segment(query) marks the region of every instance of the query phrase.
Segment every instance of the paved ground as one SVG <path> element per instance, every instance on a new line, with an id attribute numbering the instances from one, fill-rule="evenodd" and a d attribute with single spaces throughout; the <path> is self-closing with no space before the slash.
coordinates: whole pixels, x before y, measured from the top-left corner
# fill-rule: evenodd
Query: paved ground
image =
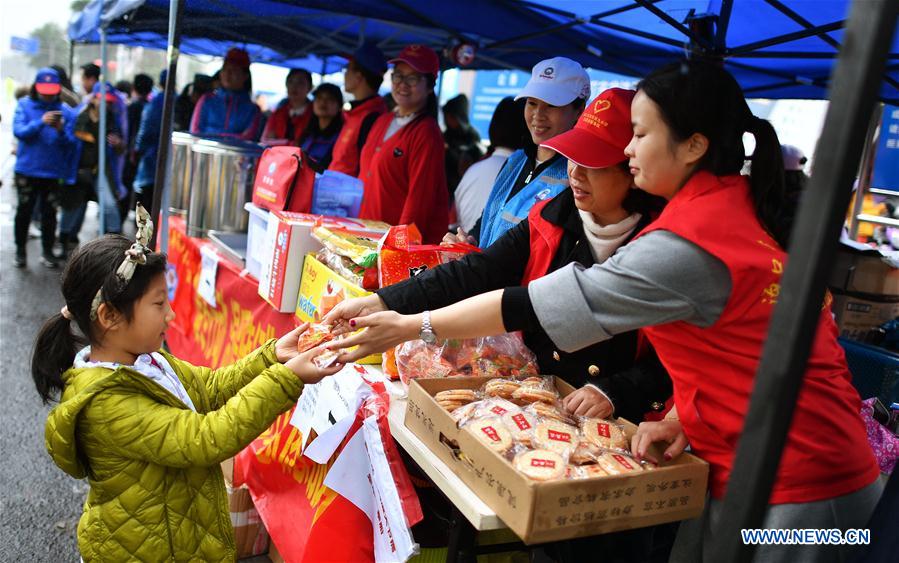
<path id="1" fill-rule="evenodd" d="M 0 374 L 3 391 L 0 395 L 0 475 L 0 552 L 4 561 L 66 562 L 79 560 L 75 537 L 75 530 L 87 487 L 85 482 L 75 480 L 56 468 L 44 449 L 43 432 L 48 406 L 42 405 L 32 382 L 29 367 L 33 340 L 43 321 L 62 306 L 59 284 L 61 270 L 49 270 L 39 264 L 40 241 L 34 238 L 28 242 L 29 266 L 23 271 L 12 266 L 14 250 L 12 226 L 16 200 L 11 178 L 6 176 L 0 189 Z M 11 119 L 4 119 L 0 136 L 0 163 L 8 156 Z M 97 231 L 93 213 L 84 230 L 89 236 Z"/>

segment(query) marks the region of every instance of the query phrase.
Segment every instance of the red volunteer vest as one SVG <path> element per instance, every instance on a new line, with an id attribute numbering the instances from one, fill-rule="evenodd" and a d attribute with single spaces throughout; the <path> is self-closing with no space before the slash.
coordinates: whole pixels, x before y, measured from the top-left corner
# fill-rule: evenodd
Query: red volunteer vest
<path id="1" fill-rule="evenodd" d="M 264 136 L 272 137 L 280 139 L 286 139 L 289 131 L 288 122 L 292 122 L 292 137 L 290 140 L 292 144 L 297 144 L 300 137 L 308 125 L 313 114 L 312 107 L 312 102 L 308 102 L 303 113 L 301 115 L 290 117 L 290 104 L 286 103 L 274 111 L 270 116 L 265 131 Z"/>
<path id="2" fill-rule="evenodd" d="M 357 177 L 359 172 L 360 152 L 358 146 L 360 129 L 364 119 L 373 113 L 379 115 L 388 111 L 386 104 L 381 96 L 375 95 L 370 99 L 343 113 L 344 123 L 333 149 L 332 160 L 328 169 Z"/>
<path id="3" fill-rule="evenodd" d="M 658 219 L 640 234 L 664 229 L 694 243 L 723 262 L 730 272 L 732 287 L 730 298 L 716 324 L 703 329 L 682 321 L 644 328 L 673 381 L 675 402 L 685 432 L 696 454 L 710 463 L 710 488 L 714 498 L 722 498 L 725 492 L 774 304 L 779 294 L 779 283 L 787 256 L 757 220 L 747 178 L 740 176 L 716 177 L 707 172 L 697 172 L 671 201 Z M 769 504 L 810 502 L 849 494 L 871 484 L 879 474 L 860 414 L 860 399 L 852 384 L 843 351 L 837 341 L 837 330 L 828 305 L 822 308 L 815 339 Z"/>
<path id="4" fill-rule="evenodd" d="M 546 275 L 560 243 L 564 232 L 562 227 L 545 220 L 541 215 L 542 211 L 552 199 L 548 199 L 535 204 L 528 213 L 528 218 L 530 249 L 529 257 L 522 280 L 521 285 L 526 286 L 532 281 Z"/>
<path id="5" fill-rule="evenodd" d="M 360 178 L 364 183 L 364 195 L 359 218 L 384 221 L 392 225 L 415 224 L 421 232 L 424 244 L 438 244 L 448 228 L 449 195 L 446 185 L 444 162 L 444 142 L 436 119 L 429 116 L 421 116 L 401 128 L 385 141 L 384 136 L 393 118 L 394 113 L 387 113 L 380 116 L 373 125 L 360 157 Z"/>

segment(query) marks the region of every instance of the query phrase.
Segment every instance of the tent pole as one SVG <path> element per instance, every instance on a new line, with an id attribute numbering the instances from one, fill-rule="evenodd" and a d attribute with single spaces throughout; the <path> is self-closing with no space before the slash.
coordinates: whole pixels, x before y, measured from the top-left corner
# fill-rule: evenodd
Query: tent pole
<path id="1" fill-rule="evenodd" d="M 155 250 L 159 232 L 163 230 L 162 248 L 163 252 L 167 251 L 168 205 L 169 186 L 168 161 L 172 130 L 172 121 L 176 92 L 175 88 L 178 60 L 180 52 L 181 31 L 184 8 L 184 0 L 171 0 L 170 7 L 168 45 L 168 61 L 167 78 L 164 90 L 164 99 L 160 130 L 151 215 L 154 219 L 159 217 L 159 228 L 154 229 L 153 235 L 150 241 L 150 248 Z"/>
<path id="2" fill-rule="evenodd" d="M 859 223 L 858 216 L 862 212 L 864 199 L 870 190 L 874 162 L 877 146 L 877 133 L 880 126 L 883 112 L 883 104 L 877 104 L 869 124 L 867 132 L 858 174 L 858 181 L 852 213 L 850 217 L 849 234 L 850 238 L 855 240 L 858 234 Z"/>
<path id="3" fill-rule="evenodd" d="M 111 187 L 108 182 L 107 169 L 106 135 L 107 129 L 107 107 L 106 98 L 107 90 L 106 86 L 107 80 L 107 44 L 105 27 L 101 26 L 99 31 L 100 37 L 101 64 L 99 86 L 100 84 L 99 121 L 99 129 L 96 141 L 98 153 L 98 172 L 96 182 L 97 193 L 100 210 L 100 235 L 106 234 L 106 218 L 105 211 L 109 205 L 108 200 L 111 195 Z"/>
<path id="4" fill-rule="evenodd" d="M 815 152 L 815 165 L 806 193 L 815 196 L 802 199 L 791 237 L 789 260 L 777 291 L 777 296 L 749 404 L 721 511 L 722 519 L 710 534 L 709 561 L 749 562 L 755 546 L 743 544 L 741 530 L 762 527 L 804 375 L 825 296 L 824 287 L 832 265 L 850 194 L 848 188 L 855 176 L 867 128 L 877 100 L 899 10 L 896 0 L 853 1 L 843 44 L 854 45 L 852 49 L 842 50 L 834 71 L 825 124 Z"/>
<path id="5" fill-rule="evenodd" d="M 69 42 L 69 50 L 68 71 L 70 82 L 74 78 L 73 74 L 75 41 L 70 39 Z"/>

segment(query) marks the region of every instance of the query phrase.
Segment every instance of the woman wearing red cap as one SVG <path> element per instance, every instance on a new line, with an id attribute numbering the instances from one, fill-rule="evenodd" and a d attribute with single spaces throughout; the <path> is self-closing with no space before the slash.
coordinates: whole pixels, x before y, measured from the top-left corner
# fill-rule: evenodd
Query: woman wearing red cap
<path id="1" fill-rule="evenodd" d="M 414 223 L 421 232 L 425 243 L 438 243 L 447 230 L 449 205 L 444 168 L 444 142 L 437 120 L 437 101 L 433 91 L 439 69 L 439 59 L 436 53 L 426 46 L 409 45 L 391 62 L 395 64 L 391 75 L 392 93 L 397 105 L 394 111 L 380 116 L 374 123 L 360 157 L 360 178 L 364 183 L 365 191 L 360 214 L 360 218 L 380 220 L 394 225 Z"/>
<path id="2" fill-rule="evenodd" d="M 248 53 L 242 49 L 232 48 L 227 53 L 220 73 L 221 87 L 205 95 L 197 102 L 191 122 L 190 133 L 197 135 L 211 134 L 224 135 L 252 141 L 259 139 L 262 115 L 260 108 L 251 100 L 252 81 L 250 71 L 250 59 Z"/>
<path id="3" fill-rule="evenodd" d="M 401 283 L 383 288 L 374 295 L 341 303 L 326 319 L 330 321 L 348 320 L 366 313 L 389 310 L 407 314 L 438 308 L 490 290 L 516 285 L 522 285 L 573 262 L 588 266 L 603 262 L 651 221 L 662 201 L 634 188 L 623 150 L 631 138 L 630 104 L 634 91 L 610 88 L 593 101 L 574 129 L 547 141 L 544 146 L 566 157 L 570 187 L 555 198 L 538 203 L 525 218 L 485 250 L 427 271 Z M 635 421 L 642 420 L 645 412 L 661 410 L 672 390 L 667 375 L 652 356 L 641 368 L 634 368 L 637 346 L 637 332 L 625 332 L 612 339 L 572 353 L 561 352 L 538 325 L 524 332 L 525 343 L 536 355 L 542 373 L 556 374 L 580 389 L 569 400 L 569 405 L 576 414 L 599 416 L 619 415 Z M 603 107 L 597 114 L 590 109 L 598 104 Z"/>
<path id="4" fill-rule="evenodd" d="M 26 248 L 28 227 L 33 210 L 37 202 L 41 203 L 42 262 L 46 267 L 56 268 L 57 262 L 52 251 L 55 240 L 57 192 L 62 184 L 70 175 L 72 148 L 76 143 L 73 131 L 75 113 L 60 101 L 61 81 L 57 72 L 51 68 L 43 68 L 38 71 L 29 96 L 24 97 L 19 101 L 14 118 L 13 132 L 18 141 L 15 169 L 15 183 L 18 194 L 18 206 L 16 211 L 14 232 L 16 245 L 15 266 L 21 268 L 26 267 Z"/>
<path id="5" fill-rule="evenodd" d="M 651 442 L 666 442 L 665 460 L 678 456 L 687 444 L 710 465 L 710 500 L 702 517 L 682 524 L 673 560 L 700 561 L 710 536 L 705 532 L 721 519 L 725 494 L 786 259 L 783 248 L 789 228 L 779 220 L 783 201 L 783 163 L 776 133 L 768 122 L 753 116 L 735 79 L 720 67 L 699 62 L 681 62 L 656 70 L 641 82 L 631 108 L 635 134 L 626 152 L 637 187 L 670 200 L 660 217 L 611 259 L 587 269 L 570 264 L 528 285 L 487 293 L 433 312 L 429 324 L 439 338 L 476 337 L 540 325 L 562 350 L 576 350 L 638 327 L 644 330 L 674 382 L 675 410 L 662 422 L 642 423 L 631 445 L 635 455 L 647 458 Z M 878 465 L 868 444 L 857 392 L 853 387 L 829 304 L 824 304 L 762 527 L 769 529 L 864 529 L 882 491 Z M 424 316 L 384 312 L 355 320 L 354 327 L 376 327 L 341 342 L 341 347 L 366 342 L 356 353 L 343 355 L 341 362 L 418 337 Z M 756 548 L 756 561 L 835 561 L 848 559 L 845 545 L 767 545 Z M 740 175 L 745 159 L 742 136 L 749 131 L 756 139 L 751 176 Z"/>

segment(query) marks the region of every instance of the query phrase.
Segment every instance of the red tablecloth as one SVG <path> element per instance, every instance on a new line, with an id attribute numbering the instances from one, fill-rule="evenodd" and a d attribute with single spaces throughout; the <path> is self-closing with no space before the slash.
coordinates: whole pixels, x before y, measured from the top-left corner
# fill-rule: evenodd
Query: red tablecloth
<path id="1" fill-rule="evenodd" d="M 167 342 L 170 350 L 176 357 L 197 365 L 217 367 L 232 363 L 246 355 L 269 339 L 279 337 L 296 326 L 298 322 L 293 313 L 279 313 L 258 295 L 258 281 L 235 264 L 223 257 L 218 266 L 216 278 L 216 299 L 217 307 L 213 307 L 196 292 L 201 263 L 201 248 L 213 243 L 187 236 L 183 218 L 174 216 L 169 218 L 168 276 L 170 300 L 177 316 L 167 332 Z"/>

